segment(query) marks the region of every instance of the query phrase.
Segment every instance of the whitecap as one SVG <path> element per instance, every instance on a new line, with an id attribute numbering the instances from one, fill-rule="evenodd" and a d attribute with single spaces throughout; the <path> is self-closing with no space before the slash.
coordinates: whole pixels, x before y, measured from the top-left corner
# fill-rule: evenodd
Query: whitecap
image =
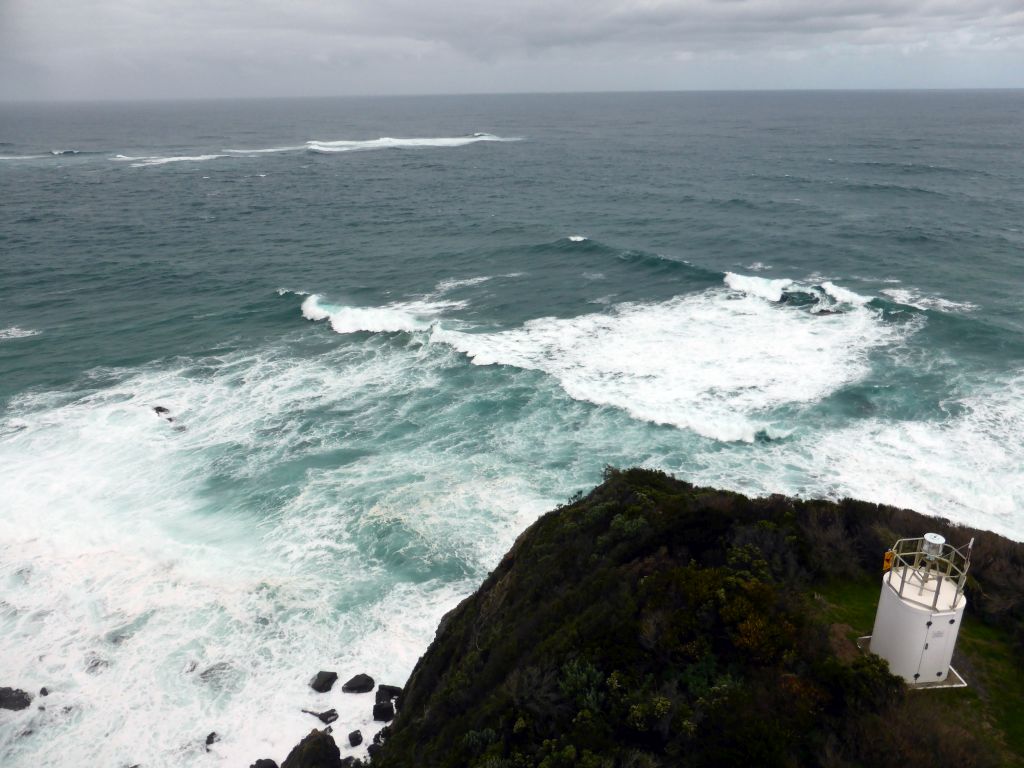
<path id="1" fill-rule="evenodd" d="M 859 421 L 847 427 L 820 433 L 802 451 L 783 454 L 768 460 L 779 468 L 803 466 L 805 477 L 819 478 L 818 494 L 827 483 L 834 498 L 849 497 L 914 509 L 925 514 L 937 515 L 1020 539 L 1023 533 L 1019 513 L 1024 506 L 1024 440 L 1024 373 L 1019 373 L 1007 380 L 992 382 L 957 400 L 958 413 L 942 420 L 894 421 L 876 418 Z M 779 492 L 793 492 L 783 472 L 774 477 L 764 478 L 761 483 Z"/>
<path id="2" fill-rule="evenodd" d="M 305 145 L 298 145 L 296 146 L 287 146 L 253 149 L 236 149 L 230 148 L 222 151 L 232 155 L 251 156 L 265 154 L 269 154 L 286 153 L 300 151 L 306 149 Z"/>
<path id="3" fill-rule="evenodd" d="M 568 237 L 568 241 L 575 242 L 583 242 L 588 240 L 587 236 L 579 235 L 572 235 Z"/>
<path id="4" fill-rule="evenodd" d="M 958 302 L 941 297 L 924 295 L 915 289 L 890 289 L 882 289 L 881 293 L 887 296 L 897 303 L 923 310 L 931 310 L 950 313 L 974 311 L 978 309 L 977 305 L 971 302 Z"/>
<path id="5" fill-rule="evenodd" d="M 140 167 L 159 166 L 172 163 L 187 162 L 202 162 L 227 157 L 229 155 L 219 154 L 206 154 L 190 156 L 141 156 L 135 157 L 122 155 L 118 154 L 111 159 L 121 162 L 129 162 L 131 167 Z"/>
<path id="6" fill-rule="evenodd" d="M 384 333 L 427 331 L 440 315 L 446 311 L 466 307 L 465 301 L 439 301 L 421 300 L 393 303 L 378 307 L 361 307 L 325 304 L 319 294 L 311 294 L 302 302 L 301 309 L 304 318 L 314 321 L 328 320 L 333 330 L 341 334 L 363 332 Z"/>
<path id="7" fill-rule="evenodd" d="M 836 285 L 830 281 L 826 281 L 821 284 L 822 290 L 829 296 L 837 302 L 849 304 L 857 306 L 862 306 L 871 301 L 871 297 L 864 296 L 856 293 L 850 290 Z"/>
<path id="8" fill-rule="evenodd" d="M 620 408 L 641 420 L 680 427 L 716 440 L 752 442 L 760 431 L 788 428 L 774 423 L 770 411 L 783 405 L 816 402 L 869 372 L 868 354 L 875 348 L 893 342 L 904 331 L 882 322 L 879 312 L 864 308 L 822 318 L 796 308 L 776 308 L 762 299 L 763 289 L 739 297 L 723 289 L 715 289 L 654 304 L 619 304 L 610 312 L 567 318 L 537 318 L 516 329 L 495 333 L 469 333 L 434 326 L 430 340 L 447 344 L 466 354 L 475 365 L 499 364 L 541 371 L 555 378 L 573 399 Z"/>
<path id="9" fill-rule="evenodd" d="M 14 339 L 26 338 L 37 335 L 41 332 L 30 329 L 23 329 L 17 326 L 13 326 L 5 329 L 0 329 L 0 341 Z"/>
<path id="10" fill-rule="evenodd" d="M 780 301 L 784 290 L 792 286 L 794 282 L 790 279 L 777 279 L 773 280 L 752 276 L 748 276 L 727 272 L 724 279 L 724 283 L 734 290 L 775 302 Z"/>
<path id="11" fill-rule="evenodd" d="M 518 138 L 507 138 L 485 133 L 478 133 L 467 136 L 431 138 L 399 138 L 383 137 L 371 140 L 337 140 L 333 141 L 313 140 L 306 142 L 306 148 L 312 152 L 326 154 L 345 152 L 384 149 L 419 148 L 451 148 L 460 147 L 479 142 L 499 142 L 518 141 Z"/>
<path id="12" fill-rule="evenodd" d="M 440 281 L 435 288 L 435 292 L 439 294 L 443 294 L 459 288 L 475 286 L 491 280 L 492 276 L 477 276 L 477 277 L 457 279 L 453 278 Z"/>

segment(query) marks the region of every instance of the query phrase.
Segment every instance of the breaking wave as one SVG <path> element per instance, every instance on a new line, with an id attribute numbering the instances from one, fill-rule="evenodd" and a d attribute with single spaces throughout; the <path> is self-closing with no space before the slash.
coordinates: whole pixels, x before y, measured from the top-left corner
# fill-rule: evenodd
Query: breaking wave
<path id="1" fill-rule="evenodd" d="M 800 308 L 775 305 L 783 286 L 764 286 L 771 281 L 746 282 L 726 281 L 754 288 L 740 295 L 719 288 L 654 304 L 634 303 L 616 305 L 611 311 L 568 318 L 538 318 L 512 330 L 495 333 L 470 333 L 434 326 L 430 340 L 447 344 L 466 354 L 475 365 L 499 364 L 541 371 L 554 377 L 572 398 L 623 409 L 638 419 L 688 429 L 713 440 L 753 442 L 758 434 L 785 435 L 790 429 L 772 414 L 775 409 L 788 405 L 813 403 L 868 373 L 870 351 L 893 342 L 909 330 L 884 323 L 879 312 L 860 305 L 842 314 L 820 315 Z"/>
<path id="2" fill-rule="evenodd" d="M 397 138 L 383 137 L 372 140 L 341 140 L 333 141 L 311 140 L 306 143 L 306 148 L 311 152 L 325 154 L 371 150 L 413 148 L 454 148 L 480 142 L 496 142 L 519 141 L 515 138 L 505 138 L 486 133 L 476 133 L 468 136 L 444 138 Z"/>
<path id="3" fill-rule="evenodd" d="M 897 303 L 923 310 L 931 310 L 950 313 L 963 312 L 970 312 L 978 309 L 977 305 L 970 302 L 957 302 L 937 296 L 927 296 L 913 289 L 884 289 L 880 292 Z"/>
<path id="4" fill-rule="evenodd" d="M 23 329 L 17 326 L 13 326 L 5 329 L 0 329 L 0 341 L 31 337 L 39 334 L 40 331 L 29 329 Z"/>
<path id="5" fill-rule="evenodd" d="M 311 294 L 301 303 L 302 316 L 311 321 L 328 321 L 335 332 L 342 334 L 362 332 L 383 333 L 415 332 L 428 330 L 439 315 L 448 310 L 464 308 L 466 301 L 435 301 L 425 300 L 394 303 L 379 307 L 360 307 L 325 304 L 319 294 Z"/>
<path id="6" fill-rule="evenodd" d="M 173 163 L 186 162 L 203 162 L 217 159 L 227 157 L 227 155 L 221 154 L 206 154 L 190 156 L 144 156 L 136 157 L 121 155 L 114 155 L 112 159 L 119 162 L 126 162 L 130 163 L 130 167 L 138 167 L 159 166 Z"/>

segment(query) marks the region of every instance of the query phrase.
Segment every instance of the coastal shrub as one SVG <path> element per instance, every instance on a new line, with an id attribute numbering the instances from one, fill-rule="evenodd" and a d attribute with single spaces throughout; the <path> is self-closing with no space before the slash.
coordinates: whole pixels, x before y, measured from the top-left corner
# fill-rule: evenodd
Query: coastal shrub
<path id="1" fill-rule="evenodd" d="M 986 766 L 980 734 L 945 727 L 943 718 L 916 715 L 900 683 L 877 657 L 838 658 L 829 641 L 829 628 L 809 594 L 814 584 L 837 576 L 869 582 L 880 576 L 881 555 L 898 531 L 908 536 L 935 529 L 954 542 L 977 535 L 971 610 L 982 619 L 1024 633 L 1024 547 L 912 513 L 860 502 L 801 501 L 778 496 L 761 499 L 692 486 L 655 471 L 606 469 L 604 484 L 540 519 L 524 533 L 479 590 L 449 614 L 408 682 L 390 737 L 373 763 L 384 768 L 593 768 L 742 765 L 775 766 L 922 764 L 910 753 L 931 739 L 969 766 Z"/>

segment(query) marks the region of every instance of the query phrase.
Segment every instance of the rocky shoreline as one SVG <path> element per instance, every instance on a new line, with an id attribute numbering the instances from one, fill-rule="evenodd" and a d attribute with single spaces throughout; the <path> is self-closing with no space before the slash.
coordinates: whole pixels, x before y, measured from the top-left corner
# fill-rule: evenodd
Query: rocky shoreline
<path id="1" fill-rule="evenodd" d="M 846 766 L 897 762 L 908 768 L 930 768 L 942 759 L 965 768 L 1024 767 L 1024 742 L 1016 726 L 1024 709 L 1024 544 L 914 512 L 851 500 L 838 503 L 774 496 L 758 499 L 686 483 L 651 470 L 608 470 L 604 484 L 543 516 L 526 530 L 477 591 L 444 616 L 404 687 L 377 683 L 368 673 L 355 674 L 339 686 L 344 695 L 365 696 L 375 732 L 346 728 L 336 708 L 301 709 L 320 723 L 285 755 L 256 759 L 249 768 L 376 768 L 667 768 L 727 765 Z M 910 693 L 879 658 L 858 652 L 854 623 L 869 623 L 877 601 L 882 554 L 897 537 L 935 531 L 954 541 L 976 539 L 967 619 L 955 663 L 967 670 L 973 686 L 967 696 Z M 35 695 L 18 688 L 0 688 L 0 709 L 45 708 L 46 687 Z M 319 695 L 337 690 L 339 673 L 320 669 L 307 683 Z M 339 744 L 366 749 L 367 758 L 341 755 Z M 207 751 L 221 739 L 216 731 L 204 737 Z M 972 631 L 981 639 L 972 653 Z"/>

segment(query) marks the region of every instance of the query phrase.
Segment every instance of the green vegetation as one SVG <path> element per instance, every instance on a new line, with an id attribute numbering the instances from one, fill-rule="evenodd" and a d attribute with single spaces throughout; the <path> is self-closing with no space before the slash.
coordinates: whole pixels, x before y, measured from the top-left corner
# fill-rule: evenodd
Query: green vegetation
<path id="1" fill-rule="evenodd" d="M 738 494 L 691 486 L 654 471 L 608 471 L 604 485 L 543 517 L 526 531 L 479 590 L 443 619 L 437 637 L 412 674 L 387 741 L 373 765 L 490 768 L 650 768 L 658 766 L 853 766 L 883 764 L 923 766 L 952 761 L 962 766 L 1021 765 L 1024 694 L 1024 546 L 910 512 L 858 502 L 803 502 L 780 496 L 752 500 Z M 878 658 L 857 653 L 851 638 L 870 632 L 878 591 L 881 554 L 896 538 L 934 530 L 957 542 L 977 535 L 969 620 L 964 626 L 957 665 L 973 684 L 967 691 L 908 692 Z"/>

